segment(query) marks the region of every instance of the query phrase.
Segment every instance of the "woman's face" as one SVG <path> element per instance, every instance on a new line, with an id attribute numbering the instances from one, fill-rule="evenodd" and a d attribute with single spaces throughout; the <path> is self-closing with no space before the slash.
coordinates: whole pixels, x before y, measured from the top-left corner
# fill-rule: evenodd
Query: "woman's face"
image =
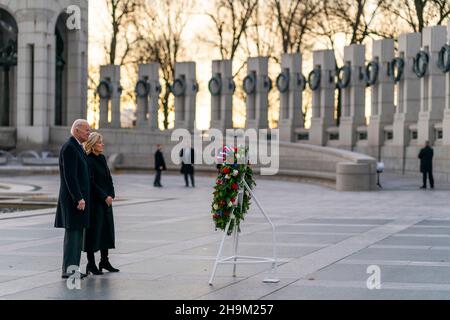
<path id="1" fill-rule="evenodd" d="M 94 145 L 93 149 L 95 153 L 99 154 L 103 152 L 104 147 L 103 140 L 101 139 Z"/>

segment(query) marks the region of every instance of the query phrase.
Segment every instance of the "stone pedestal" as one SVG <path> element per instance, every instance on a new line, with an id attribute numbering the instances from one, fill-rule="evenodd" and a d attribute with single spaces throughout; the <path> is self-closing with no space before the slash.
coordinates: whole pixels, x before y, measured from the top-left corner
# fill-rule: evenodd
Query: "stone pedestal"
<path id="1" fill-rule="evenodd" d="M 159 81 L 159 63 L 148 63 L 150 64 L 139 65 L 139 79 L 142 83 L 146 83 L 148 92 L 145 96 L 137 96 L 136 127 L 145 129 L 156 130 L 158 129 L 158 123 L 159 95 L 161 91 L 161 87 Z"/>
<path id="2" fill-rule="evenodd" d="M 120 119 L 120 98 L 121 94 L 120 77 L 120 66 L 116 65 L 108 65 L 100 67 L 100 79 L 110 84 L 110 98 L 104 98 L 100 97 L 100 107 L 99 128 L 121 128 Z M 110 113 L 111 121 L 108 121 L 108 116 Z"/>
<path id="3" fill-rule="evenodd" d="M 417 124 L 420 107 L 420 81 L 412 70 L 413 60 L 420 49 L 421 43 L 421 33 L 408 33 L 399 35 L 399 53 L 398 57 L 402 58 L 405 62 L 405 66 L 403 71 L 403 75 L 397 85 L 397 91 L 396 111 L 394 116 L 393 133 L 393 145 L 404 148 L 411 143 L 410 142 L 413 137 L 413 132 L 408 128 L 411 126 Z"/>
<path id="4" fill-rule="evenodd" d="M 246 119 L 245 128 L 263 129 L 268 129 L 268 93 L 270 89 L 268 75 L 268 57 L 257 57 L 255 58 L 249 58 L 247 64 L 247 75 L 252 77 L 256 80 L 255 89 L 252 93 L 247 93 L 246 102 L 247 107 L 246 110 Z"/>
<path id="5" fill-rule="evenodd" d="M 279 127 L 280 140 L 285 141 L 292 142 L 296 141 L 295 132 L 295 128 L 304 128 L 304 122 L 302 110 L 302 85 L 301 81 L 302 69 L 302 55 L 297 53 L 295 54 L 283 54 L 281 62 L 281 73 L 287 78 L 288 84 L 288 89 L 284 92 L 280 92 L 280 118 L 278 127 Z"/>
<path id="6" fill-rule="evenodd" d="M 365 80 L 360 76 L 365 64 L 365 46 L 353 44 L 344 48 L 344 64 L 350 66 L 351 70 L 351 78 L 349 86 L 341 90 L 341 100 L 342 110 L 339 129 L 339 143 L 341 148 L 352 150 L 356 143 L 357 139 L 357 127 L 366 125 L 365 116 Z"/>
<path id="7" fill-rule="evenodd" d="M 445 79 L 445 86 L 446 90 L 445 95 L 445 107 L 444 111 L 443 130 L 443 144 L 447 146 L 448 145 L 450 145 L 450 72 L 448 72 L 444 75 Z M 447 26 L 447 37 L 448 41 L 447 41 L 450 45 L 450 21 Z"/>
<path id="8" fill-rule="evenodd" d="M 196 98 L 198 90 L 198 85 L 196 81 L 196 66 L 195 62 L 181 62 L 175 64 L 175 81 L 179 80 L 184 89 L 181 95 L 175 97 L 175 128 L 183 128 L 192 131 L 195 129 L 195 120 Z"/>
<path id="9" fill-rule="evenodd" d="M 328 138 L 326 130 L 330 127 L 335 125 L 334 114 L 334 102 L 335 84 L 332 77 L 334 76 L 335 70 L 335 65 L 334 50 L 320 50 L 313 52 L 313 64 L 314 68 L 320 68 L 321 77 L 320 78 L 320 87 L 312 93 L 312 114 L 309 138 L 309 143 L 316 145 L 326 145 Z"/>
<path id="10" fill-rule="evenodd" d="M 421 100 L 418 127 L 418 144 L 422 145 L 428 140 L 431 144 L 438 139 L 437 132 L 435 126 L 440 123 L 442 126 L 442 121 L 445 105 L 445 77 L 441 70 L 438 69 L 436 63 L 440 49 L 446 42 L 446 27 L 442 26 L 436 26 L 423 28 L 422 45 L 423 50 L 428 53 L 430 58 L 427 72 L 420 80 Z"/>
<path id="11" fill-rule="evenodd" d="M 228 129 L 232 129 L 233 127 L 232 115 L 233 97 L 235 86 L 232 73 L 232 60 L 214 60 L 212 63 L 212 78 L 209 84 L 210 88 L 209 89 L 213 91 L 211 94 L 211 121 L 210 128 L 218 129 L 224 132 Z"/>
<path id="12" fill-rule="evenodd" d="M 371 114 L 368 129 L 368 142 L 369 152 L 378 159 L 380 158 L 380 150 L 385 141 L 385 133 L 384 128 L 388 125 L 392 125 L 394 118 L 394 82 L 388 75 L 388 66 L 394 57 L 394 43 L 393 39 L 385 39 L 373 41 L 373 57 L 372 61 L 378 63 L 379 67 L 378 71 L 377 82 L 371 86 Z"/>

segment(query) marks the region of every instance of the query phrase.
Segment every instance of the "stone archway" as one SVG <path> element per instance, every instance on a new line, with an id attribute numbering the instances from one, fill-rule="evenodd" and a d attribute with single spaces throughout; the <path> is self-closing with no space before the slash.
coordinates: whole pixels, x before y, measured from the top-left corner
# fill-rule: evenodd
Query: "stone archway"
<path id="1" fill-rule="evenodd" d="M 13 125 L 13 115 L 15 108 L 15 97 L 14 92 L 16 85 L 17 48 L 18 34 L 18 26 L 13 16 L 4 9 L 0 8 L 0 127 L 7 127 Z"/>

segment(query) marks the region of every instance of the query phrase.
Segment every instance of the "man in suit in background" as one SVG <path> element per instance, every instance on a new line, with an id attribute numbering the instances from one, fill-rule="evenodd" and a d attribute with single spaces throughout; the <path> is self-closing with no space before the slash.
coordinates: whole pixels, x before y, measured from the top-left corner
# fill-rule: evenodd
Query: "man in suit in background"
<path id="1" fill-rule="evenodd" d="M 59 157 L 60 189 L 54 227 L 59 228 L 65 228 L 62 271 L 62 278 L 67 278 L 72 274 L 79 271 L 82 247 L 83 233 L 83 229 L 89 226 L 91 186 L 92 180 L 86 156 L 82 144 L 88 139 L 90 132 L 90 127 L 88 121 L 81 119 L 77 119 L 73 124 L 71 130 L 71 136 L 67 142 L 62 146 Z M 81 278 L 86 277 L 81 272 Z"/>
<path id="2" fill-rule="evenodd" d="M 185 182 L 185 186 L 189 188 L 188 175 L 190 178 L 192 187 L 195 187 L 194 178 L 194 149 L 190 147 L 186 147 L 182 149 L 181 149 L 179 154 L 182 162 L 182 164 L 180 172 L 184 175 Z"/>
<path id="3" fill-rule="evenodd" d="M 420 171 L 422 172 L 423 178 L 423 184 L 421 188 L 422 189 L 426 189 L 427 187 L 427 174 L 430 182 L 430 186 L 433 190 L 434 186 L 434 181 L 433 177 L 432 168 L 433 154 L 434 154 L 433 150 L 430 146 L 429 140 L 425 142 L 425 147 L 421 149 L 419 154 L 418 157 L 420 160 Z"/>
<path id="4" fill-rule="evenodd" d="M 162 146 L 159 144 L 157 144 L 157 150 L 155 153 L 155 167 L 156 173 L 154 182 L 154 186 L 157 187 L 162 187 L 161 182 L 161 174 L 163 170 L 166 170 L 166 166 L 164 158 L 162 151 Z"/>

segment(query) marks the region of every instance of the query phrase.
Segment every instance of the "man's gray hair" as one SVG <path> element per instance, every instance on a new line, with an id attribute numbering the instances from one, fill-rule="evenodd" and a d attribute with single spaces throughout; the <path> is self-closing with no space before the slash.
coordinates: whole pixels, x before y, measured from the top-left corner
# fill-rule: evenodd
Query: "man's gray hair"
<path id="1" fill-rule="evenodd" d="M 71 128 L 71 135 L 74 135 L 75 129 L 81 127 L 83 125 L 89 125 L 88 121 L 84 119 L 78 119 L 74 121 Z"/>

